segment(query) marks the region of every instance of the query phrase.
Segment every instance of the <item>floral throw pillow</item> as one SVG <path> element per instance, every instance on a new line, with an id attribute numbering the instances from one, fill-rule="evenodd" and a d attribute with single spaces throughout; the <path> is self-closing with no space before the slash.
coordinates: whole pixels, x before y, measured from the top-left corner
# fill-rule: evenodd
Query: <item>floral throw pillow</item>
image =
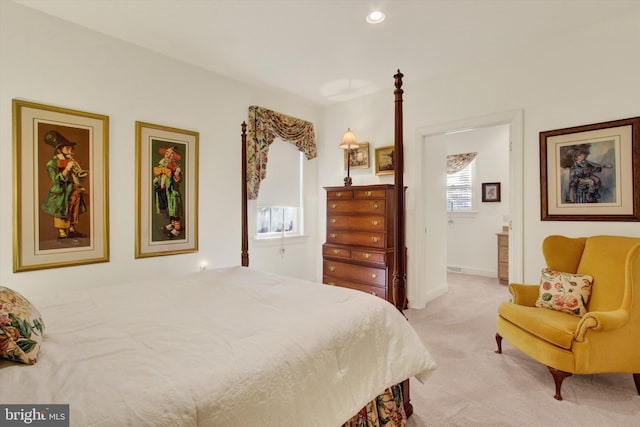
<path id="1" fill-rule="evenodd" d="M 35 364 L 44 332 L 44 323 L 38 310 L 26 299 L 18 293 L 8 288 L 0 286 L 0 357 L 10 360 L 27 364 Z"/>
<path id="2" fill-rule="evenodd" d="M 535 305 L 539 307 L 551 309 L 568 313 L 577 316 L 582 316 L 587 312 L 586 305 L 589 299 L 593 282 L 593 277 L 589 275 L 582 275 L 555 271 L 545 268 L 542 271 L 538 298 Z"/>

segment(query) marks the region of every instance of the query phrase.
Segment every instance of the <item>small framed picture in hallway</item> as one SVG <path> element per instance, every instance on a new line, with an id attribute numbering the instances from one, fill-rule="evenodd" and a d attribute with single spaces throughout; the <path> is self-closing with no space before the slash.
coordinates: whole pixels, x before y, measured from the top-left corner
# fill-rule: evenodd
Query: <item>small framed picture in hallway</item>
<path id="1" fill-rule="evenodd" d="M 492 183 L 482 183 L 482 202 L 501 202 L 501 184 L 498 182 L 494 182 Z"/>

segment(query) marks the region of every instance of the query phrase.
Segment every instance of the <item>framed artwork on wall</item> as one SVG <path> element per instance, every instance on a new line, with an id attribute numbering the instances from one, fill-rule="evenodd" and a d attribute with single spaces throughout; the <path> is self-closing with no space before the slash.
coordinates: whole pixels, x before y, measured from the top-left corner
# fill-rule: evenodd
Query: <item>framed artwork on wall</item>
<path id="1" fill-rule="evenodd" d="M 383 146 L 375 149 L 375 175 L 389 175 L 394 174 L 394 160 L 393 156 L 394 150 L 394 146 Z"/>
<path id="2" fill-rule="evenodd" d="M 14 99 L 12 103 L 13 119 L 14 169 L 14 204 L 13 208 L 14 224 L 13 271 L 17 272 L 103 262 L 109 262 L 108 184 L 108 150 L 109 120 L 108 116 Z"/>
<path id="3" fill-rule="evenodd" d="M 363 142 L 357 143 L 359 148 L 348 150 L 344 149 L 344 169 L 347 170 L 347 162 L 348 152 L 350 151 L 349 165 L 350 169 L 366 169 L 370 167 L 369 152 L 369 142 Z"/>
<path id="4" fill-rule="evenodd" d="M 577 221 L 640 221 L 640 117 L 632 118 L 549 131 L 540 133 L 540 174 L 541 196 L 541 220 L 546 221 L 568 220 Z"/>
<path id="5" fill-rule="evenodd" d="M 482 183 L 482 202 L 501 202 L 501 183 L 497 182 L 492 183 Z"/>
<path id="6" fill-rule="evenodd" d="M 136 226 L 135 257 L 139 258 L 197 252 L 198 248 L 198 155 L 199 133 L 191 131 L 136 121 Z"/>

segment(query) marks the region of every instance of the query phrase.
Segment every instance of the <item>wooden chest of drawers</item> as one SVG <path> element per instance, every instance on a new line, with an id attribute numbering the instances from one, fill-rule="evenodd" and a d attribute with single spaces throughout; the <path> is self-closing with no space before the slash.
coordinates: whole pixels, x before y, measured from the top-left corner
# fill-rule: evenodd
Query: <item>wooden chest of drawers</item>
<path id="1" fill-rule="evenodd" d="M 394 206 L 395 194 L 393 185 L 372 185 L 370 186 L 325 187 L 327 194 L 327 224 L 326 241 L 323 246 L 323 283 L 361 290 L 388 300 L 393 303 L 392 280 L 394 257 Z"/>

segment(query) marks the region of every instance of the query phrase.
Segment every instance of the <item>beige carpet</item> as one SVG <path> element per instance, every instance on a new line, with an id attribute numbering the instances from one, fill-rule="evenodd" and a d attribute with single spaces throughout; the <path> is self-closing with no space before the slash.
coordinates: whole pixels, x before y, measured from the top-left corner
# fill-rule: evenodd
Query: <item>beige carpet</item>
<path id="1" fill-rule="evenodd" d="M 534 361 L 503 340 L 503 354 L 496 354 L 495 332 L 496 308 L 500 302 L 510 297 L 506 287 L 497 283 L 497 279 L 451 273 L 449 277 L 449 292 L 433 301 L 423 310 L 406 310 L 406 315 L 439 365 L 430 378 L 423 385 L 412 378 L 410 391 L 415 414 L 409 419 L 408 427 L 471 426 L 567 426 L 640 426 L 640 398 L 636 391 L 631 374 L 606 374 L 568 377 L 562 387 L 563 402 L 553 399 L 554 389 L 553 380 L 546 367 Z"/>

